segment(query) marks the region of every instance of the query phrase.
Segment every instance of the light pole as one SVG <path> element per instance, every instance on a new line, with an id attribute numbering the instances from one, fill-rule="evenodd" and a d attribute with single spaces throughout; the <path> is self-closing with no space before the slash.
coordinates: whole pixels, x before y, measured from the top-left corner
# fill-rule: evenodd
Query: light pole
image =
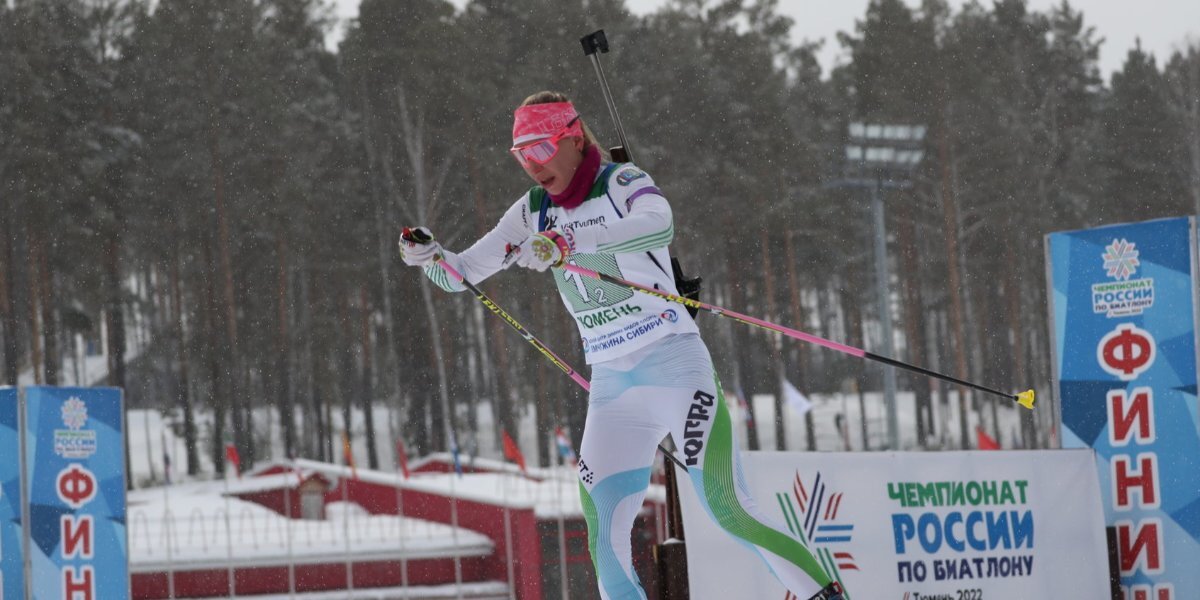
<path id="1" fill-rule="evenodd" d="M 911 187 L 910 175 L 923 158 L 923 143 L 927 127 L 920 125 L 870 124 L 854 122 L 849 125 L 846 151 L 846 176 L 839 184 L 848 187 L 868 188 L 871 194 L 874 237 L 874 255 L 878 310 L 880 315 L 881 335 L 880 354 L 893 357 L 893 332 L 890 300 L 883 193 L 884 187 L 903 189 Z M 884 372 L 884 395 L 888 424 L 888 445 L 893 450 L 899 450 L 899 430 L 896 397 L 895 369 L 887 368 Z"/>

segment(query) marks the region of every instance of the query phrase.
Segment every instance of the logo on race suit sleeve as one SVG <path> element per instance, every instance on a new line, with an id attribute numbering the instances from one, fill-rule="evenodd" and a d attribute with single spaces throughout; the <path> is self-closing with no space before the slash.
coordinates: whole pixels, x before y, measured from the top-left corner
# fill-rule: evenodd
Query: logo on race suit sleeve
<path id="1" fill-rule="evenodd" d="M 86 405 L 80 398 L 73 396 L 65 400 L 61 408 L 61 415 L 64 425 L 67 429 L 54 429 L 54 453 L 62 457 L 70 459 L 77 458 L 87 458 L 95 454 L 97 445 L 96 431 L 82 428 L 87 424 L 88 416 Z"/>
<path id="2" fill-rule="evenodd" d="M 646 173 L 634 167 L 630 167 L 621 171 L 617 176 L 617 183 L 621 186 L 627 186 L 635 180 L 647 177 Z"/>
<path id="3" fill-rule="evenodd" d="M 1094 314 L 1103 314 L 1108 318 L 1114 318 L 1140 315 L 1154 305 L 1154 279 L 1148 278 L 1130 280 L 1140 265 L 1139 254 L 1134 243 L 1123 239 L 1114 239 L 1101 256 L 1106 274 L 1114 280 L 1091 285 L 1093 310 Z"/>
<path id="4" fill-rule="evenodd" d="M 677 312 L 673 309 L 667 309 L 666 311 L 660 314 L 660 318 L 664 320 L 669 322 L 674 323 L 678 321 L 678 316 Z"/>

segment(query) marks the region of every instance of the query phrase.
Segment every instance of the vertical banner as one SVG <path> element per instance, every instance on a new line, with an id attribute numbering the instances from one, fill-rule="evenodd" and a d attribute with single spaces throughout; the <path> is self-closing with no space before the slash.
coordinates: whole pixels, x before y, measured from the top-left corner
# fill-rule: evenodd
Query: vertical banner
<path id="1" fill-rule="evenodd" d="M 128 600 L 129 594 L 123 430 L 123 404 L 121 390 L 113 388 L 68 388 L 32 387 L 24 389 L 27 495 L 29 499 L 28 556 L 32 591 L 34 600 Z"/>
<path id="2" fill-rule="evenodd" d="M 20 456 L 19 411 L 17 389 L 10 387 L 0 387 L 0 600 L 21 600 L 24 596 L 24 582 L 22 545 L 22 505 L 20 483 L 20 461 L 15 458 Z"/>
<path id="3" fill-rule="evenodd" d="M 1129 600 L 1168 600 L 1193 597 L 1200 588 L 1200 423 L 1197 412 L 1196 298 L 1194 222 L 1189 218 L 1176 218 L 1047 235 L 1048 275 L 1052 291 L 1051 316 L 1054 332 L 1055 376 L 1061 413 L 1061 434 L 1064 447 L 1091 447 L 1096 453 L 1107 524 L 1116 529 L 1122 585 Z"/>

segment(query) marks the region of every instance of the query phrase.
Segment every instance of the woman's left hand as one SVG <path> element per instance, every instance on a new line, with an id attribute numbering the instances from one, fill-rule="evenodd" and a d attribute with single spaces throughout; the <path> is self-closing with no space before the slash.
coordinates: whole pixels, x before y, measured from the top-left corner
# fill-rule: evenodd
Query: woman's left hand
<path id="1" fill-rule="evenodd" d="M 550 267 L 556 267 L 562 264 L 571 253 L 570 234 L 565 235 L 553 230 L 548 230 L 528 236 L 521 244 L 511 248 L 504 260 L 503 267 L 507 268 L 513 263 L 526 268 L 534 269 L 540 272 Z"/>

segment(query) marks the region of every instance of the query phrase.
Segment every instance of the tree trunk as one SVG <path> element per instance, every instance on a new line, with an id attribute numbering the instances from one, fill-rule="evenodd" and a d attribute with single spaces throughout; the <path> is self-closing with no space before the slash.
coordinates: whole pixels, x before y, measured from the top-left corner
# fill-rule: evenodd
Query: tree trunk
<path id="1" fill-rule="evenodd" d="M 897 219 L 897 233 L 904 276 L 900 277 L 905 310 L 904 323 L 909 362 L 922 367 L 927 363 L 924 355 L 925 335 L 925 316 L 919 281 L 920 266 L 917 260 L 918 251 L 914 231 L 913 201 L 900 202 L 900 212 Z M 918 446 L 922 449 L 926 448 L 928 437 L 927 423 L 931 416 L 932 408 L 931 395 L 931 381 L 928 377 L 914 376 L 913 385 L 917 440 Z"/>
<path id="2" fill-rule="evenodd" d="M 537 382 L 535 428 L 535 437 L 538 441 L 536 448 L 538 465 L 544 468 L 551 465 L 545 445 L 541 443 L 543 431 L 550 427 L 551 413 L 550 401 L 549 397 L 553 388 L 548 378 L 557 374 L 550 373 L 549 361 L 542 360 L 540 355 L 537 359 Z M 534 321 L 540 323 L 547 323 L 551 320 L 547 318 L 546 297 L 542 296 L 537 299 L 534 304 Z M 516 436 L 518 432 L 512 431 L 510 435 Z"/>
<path id="3" fill-rule="evenodd" d="M 36 232 L 32 228 L 28 230 L 28 260 L 29 264 L 28 303 L 30 322 L 29 336 L 31 347 L 31 364 L 35 385 L 43 385 L 42 313 L 40 308 L 41 296 L 39 292 L 40 286 L 40 280 L 38 252 L 40 244 Z"/>
<path id="4" fill-rule="evenodd" d="M 938 149 L 941 168 L 941 183 L 943 211 L 943 223 L 948 267 L 949 287 L 948 292 L 951 302 L 951 314 L 956 372 L 958 379 L 967 379 L 965 355 L 964 314 L 961 294 L 962 286 L 959 261 L 958 218 L 957 207 L 951 184 L 952 158 L 947 129 L 950 125 L 947 117 L 943 112 L 943 121 L 939 131 Z M 967 389 L 959 385 L 958 392 L 959 410 L 960 448 L 967 449 L 971 448 L 968 430 L 967 401 Z"/>
<path id="5" fill-rule="evenodd" d="M 796 265 L 798 258 L 795 251 L 794 242 L 794 230 L 788 230 L 785 237 L 785 254 L 787 266 L 789 288 L 790 314 L 794 327 L 803 330 L 806 325 L 799 280 Z M 794 344 L 794 367 L 798 385 L 802 389 L 811 388 L 806 372 L 806 366 L 807 344 Z M 806 445 L 807 451 L 816 451 L 816 441 L 815 426 L 813 410 L 805 412 Z"/>
<path id="6" fill-rule="evenodd" d="M 16 228 L 12 226 L 13 220 L 13 212 L 10 199 L 7 194 L 0 193 L 0 244 L 4 244 L 0 249 L 0 329 L 4 334 L 2 351 L 4 358 L 3 377 L 2 382 L 13 386 L 17 385 L 19 370 L 19 358 L 18 325 L 14 303 L 15 289 L 16 266 L 13 260 Z"/>
<path id="7" fill-rule="evenodd" d="M 45 231 L 40 227 L 38 259 L 40 264 L 38 272 L 39 276 L 36 291 L 41 297 L 42 330 L 44 342 L 44 378 L 46 385 L 55 386 L 59 385 L 60 366 L 61 358 L 58 341 L 59 337 L 58 323 L 54 290 L 54 272 L 50 269 L 49 256 L 49 249 L 47 245 Z"/>
<path id="8" fill-rule="evenodd" d="M 430 413 L 432 418 L 431 437 L 431 446 L 440 450 L 447 448 L 453 426 L 453 415 L 450 409 L 449 387 L 446 369 L 446 359 L 442 336 L 442 331 L 429 279 L 423 275 L 419 275 L 420 291 L 428 318 L 429 340 L 432 345 L 433 368 L 437 375 L 437 388 L 439 403 L 432 405 Z"/>
<path id="9" fill-rule="evenodd" d="M 787 448 L 784 380 L 786 380 L 786 368 L 784 364 L 779 336 L 773 332 L 767 332 L 764 337 L 764 342 L 770 349 L 773 366 L 776 372 L 774 404 L 775 421 L 774 425 L 775 439 L 775 450 L 784 452 Z M 776 319 L 775 276 L 771 258 L 770 240 L 769 236 L 760 237 L 766 314 L 766 319 L 770 321 Z"/>
<path id="10" fill-rule="evenodd" d="M 360 289 L 360 300 L 362 363 L 362 381 L 360 392 L 363 413 L 369 468 L 375 470 L 379 469 L 379 460 L 376 445 L 375 425 L 373 416 L 374 394 L 374 376 L 371 334 L 371 311 L 366 284 L 361 284 Z"/>
<path id="11" fill-rule="evenodd" d="M 858 293 L 857 287 L 852 284 L 847 291 L 849 303 L 844 295 L 840 302 L 846 307 L 847 329 L 853 346 L 862 347 L 865 340 L 865 334 L 862 314 L 860 306 L 862 295 Z M 856 386 L 858 392 L 860 413 L 860 424 L 862 440 L 862 451 L 869 451 L 871 447 L 869 435 L 868 419 L 865 395 L 866 361 L 858 360 L 858 370 L 859 375 Z M 852 275 L 846 281 L 858 280 L 856 276 Z"/>
<path id="12" fill-rule="evenodd" d="M 188 476 L 199 475 L 200 468 L 195 417 L 191 395 L 187 349 L 187 338 L 183 320 L 180 266 L 181 256 L 181 241 L 177 241 L 171 266 L 170 279 L 174 328 L 176 333 L 179 368 L 179 382 L 177 394 L 179 403 L 183 410 L 184 424 L 183 432 L 185 444 Z"/>
<path id="13" fill-rule="evenodd" d="M 227 378 L 222 375 L 221 342 L 218 323 L 220 310 L 214 281 L 217 269 L 213 263 L 212 251 L 209 237 L 205 235 L 202 246 L 205 274 L 204 280 L 205 284 L 203 310 L 204 331 L 207 342 L 205 356 L 209 373 L 209 405 L 213 413 L 213 431 L 211 439 L 210 456 L 218 474 L 225 474 L 225 454 L 224 449 L 226 430 L 227 396 L 225 392 L 225 383 Z"/>
<path id="14" fill-rule="evenodd" d="M 212 184 L 217 225 L 219 264 L 223 295 L 225 332 L 225 352 L 221 354 L 224 364 L 223 372 L 227 381 L 226 389 L 232 418 L 233 440 L 243 458 L 253 464 L 253 447 L 247 438 L 252 437 L 244 412 L 239 379 L 240 367 L 237 324 L 237 311 L 232 263 L 231 238 L 226 203 L 223 158 L 220 145 L 220 127 L 215 86 L 211 64 L 206 72 L 208 76 L 209 108 L 207 126 Z"/>
<path id="15" fill-rule="evenodd" d="M 107 292 L 105 312 L 107 317 L 109 384 L 122 390 L 126 388 L 125 354 L 126 348 L 124 315 L 119 262 L 120 241 L 118 234 L 114 231 L 106 243 L 104 256 L 105 284 Z M 125 466 L 128 473 L 132 473 L 129 438 L 127 434 L 124 441 L 125 449 Z M 132 490 L 132 477 L 127 477 L 127 488 Z M 121 214 L 118 210 L 114 218 L 121 219 Z"/>
<path id="16" fill-rule="evenodd" d="M 1005 251 L 1005 273 L 1007 304 L 1007 318 L 1011 338 L 1012 356 L 1011 380 L 1022 386 L 1026 380 L 1025 359 L 1025 337 L 1021 325 L 1021 297 L 1020 288 L 1015 284 L 1019 279 L 1016 252 L 1010 245 Z M 1032 410 L 1020 410 L 1020 426 L 1024 448 L 1031 449 L 1037 446 L 1034 440 Z"/>
<path id="17" fill-rule="evenodd" d="M 289 277 L 287 256 L 288 248 L 286 235 L 282 230 L 277 233 L 276 247 L 278 276 L 277 283 L 277 330 L 275 363 L 273 369 L 275 373 L 275 400 L 280 420 L 284 449 L 284 455 L 288 460 L 296 456 L 296 445 L 295 422 L 290 369 L 291 343 L 289 327 Z"/>

